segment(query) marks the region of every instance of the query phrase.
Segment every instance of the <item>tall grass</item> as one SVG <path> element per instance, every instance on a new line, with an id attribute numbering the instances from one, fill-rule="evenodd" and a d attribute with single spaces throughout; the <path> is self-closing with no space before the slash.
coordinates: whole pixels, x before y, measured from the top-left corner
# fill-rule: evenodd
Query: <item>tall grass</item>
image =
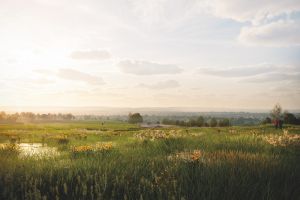
<path id="1" fill-rule="evenodd" d="M 104 141 L 101 135 L 88 135 L 86 140 L 78 140 L 74 138 L 59 157 L 37 159 L 33 158 L 19 158 L 15 156 L 5 156 L 0 150 L 0 199 L 181 199 L 297 199 L 300 195 L 299 185 L 300 179 L 300 160 L 297 149 L 293 148 L 271 145 L 259 137 L 254 135 L 248 130 L 239 129 L 243 133 L 229 134 L 226 129 L 222 130 L 225 134 L 220 134 L 211 129 L 191 130 L 194 134 L 182 137 L 160 138 L 153 141 L 148 139 L 140 140 L 135 137 L 136 133 L 127 132 L 123 135 L 111 136 L 110 138 L 114 143 L 113 148 L 96 151 L 92 149 L 90 153 L 83 153 L 88 141 L 90 146 L 96 145 L 96 141 Z M 199 159 L 184 160 L 175 155 L 187 155 L 197 149 L 201 152 Z M 78 145 L 77 149 L 79 153 L 75 152 L 74 144 Z M 174 157 L 178 159 L 168 159 Z"/>

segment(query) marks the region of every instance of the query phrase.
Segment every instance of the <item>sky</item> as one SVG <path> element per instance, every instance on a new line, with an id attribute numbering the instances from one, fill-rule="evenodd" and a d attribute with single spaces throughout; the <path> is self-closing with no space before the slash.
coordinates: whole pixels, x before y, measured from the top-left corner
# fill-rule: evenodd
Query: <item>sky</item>
<path id="1" fill-rule="evenodd" d="M 130 0 L 0 0 L 0 106 L 20 107 L 25 106 L 79 106 L 124 107 L 191 107 L 210 108 L 261 109 L 272 108 L 274 104 L 279 103 L 286 109 L 300 109 L 300 4 L 298 0 Z"/>

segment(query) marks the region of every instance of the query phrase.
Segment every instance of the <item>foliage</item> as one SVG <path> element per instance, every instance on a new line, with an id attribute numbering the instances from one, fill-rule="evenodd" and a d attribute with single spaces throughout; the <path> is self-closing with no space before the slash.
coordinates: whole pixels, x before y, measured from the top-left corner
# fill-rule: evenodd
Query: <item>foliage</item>
<path id="1" fill-rule="evenodd" d="M 4 144 L 0 146 L 0 156 L 5 156 L 14 157 L 18 155 L 19 155 L 20 151 L 19 147 L 15 144 Z"/>
<path id="2" fill-rule="evenodd" d="M 72 120 L 76 118 L 71 114 L 69 113 L 67 114 L 60 114 L 62 113 L 56 114 L 50 114 L 52 113 L 44 114 L 37 114 L 30 112 L 25 112 L 10 114 L 8 114 L 2 111 L 1 113 L 0 111 L 0 121 L 15 122 L 19 121 L 20 122 L 24 122 L 43 121 L 55 121 Z"/>
<path id="3" fill-rule="evenodd" d="M 166 118 L 165 117 L 162 121 L 162 124 L 171 125 L 183 126 L 190 127 L 207 127 L 209 126 L 214 127 L 219 126 L 221 127 L 230 126 L 230 120 L 227 118 L 220 118 L 218 121 L 216 118 L 206 119 L 204 117 L 200 116 L 195 119 L 189 119 L 188 121 L 174 120 Z"/>
<path id="4" fill-rule="evenodd" d="M 270 117 L 266 117 L 262 122 L 262 124 L 271 124 L 272 122 L 271 118 Z"/>
<path id="5" fill-rule="evenodd" d="M 128 118 L 128 122 L 133 124 L 136 123 L 142 123 L 143 121 L 143 117 L 139 114 L 141 113 L 132 113 L 134 114 L 129 113 Z"/>
<path id="6" fill-rule="evenodd" d="M 212 118 L 209 123 L 210 125 L 210 127 L 216 127 L 218 123 L 216 119 L 214 118 Z"/>
<path id="7" fill-rule="evenodd" d="M 282 112 L 282 108 L 281 108 L 280 104 L 276 104 L 272 110 L 271 113 L 272 118 L 275 120 L 279 120 L 281 117 Z"/>
<path id="8" fill-rule="evenodd" d="M 8 145 L 11 134 L 20 138 L 21 142 L 41 142 L 43 137 L 46 145 L 56 147 L 61 152 L 54 157 L 48 157 L 37 159 L 30 157 L 19 157 L 17 153 L 7 154 L 13 146 L 0 148 L 0 199 L 234 199 L 297 199 L 300 194 L 298 189 L 300 177 L 299 142 L 300 126 L 290 126 L 283 130 L 274 129 L 269 125 L 246 127 L 175 127 L 148 129 L 139 128 L 137 125 L 124 123 L 108 122 L 102 125 L 97 122 L 73 122 L 71 123 L 20 124 L 0 125 L 0 140 Z M 51 137 L 66 135 L 70 142 L 63 148 Z M 79 134 L 85 135 L 87 139 L 78 139 Z"/>
<path id="9" fill-rule="evenodd" d="M 199 116 L 196 121 L 197 125 L 197 126 L 202 127 L 203 126 L 205 121 L 203 117 L 201 116 Z"/>
<path id="10" fill-rule="evenodd" d="M 230 122 L 229 119 L 225 118 L 226 119 L 219 120 L 218 125 L 218 126 L 223 127 L 225 127 L 230 126 Z"/>
<path id="11" fill-rule="evenodd" d="M 50 138 L 56 140 L 58 144 L 68 144 L 69 142 L 69 140 L 67 136 L 65 135 L 56 135 L 58 136 L 54 136 Z"/>
<path id="12" fill-rule="evenodd" d="M 292 113 L 286 112 L 284 114 L 284 123 L 289 124 L 293 124 L 295 125 L 300 124 L 300 119 L 297 119 Z"/>

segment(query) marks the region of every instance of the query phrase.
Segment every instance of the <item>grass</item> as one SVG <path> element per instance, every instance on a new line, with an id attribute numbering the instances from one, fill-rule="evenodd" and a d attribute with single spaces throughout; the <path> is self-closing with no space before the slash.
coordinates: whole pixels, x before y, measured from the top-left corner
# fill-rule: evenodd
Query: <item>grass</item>
<path id="1" fill-rule="evenodd" d="M 300 164 L 300 126 L 285 126 L 286 131 L 276 130 L 269 126 L 214 128 L 191 128 L 173 127 L 158 129 L 143 129 L 133 125 L 118 122 L 101 124 L 97 122 L 75 122 L 73 123 L 0 125 L 0 142 L 5 143 L 10 143 L 10 137 L 20 138 L 20 143 L 43 143 L 49 146 L 57 148 L 60 153 L 57 157 L 18 157 L 19 150 L 7 147 L 0 148 L 0 199 L 181 199 L 299 199 Z"/>

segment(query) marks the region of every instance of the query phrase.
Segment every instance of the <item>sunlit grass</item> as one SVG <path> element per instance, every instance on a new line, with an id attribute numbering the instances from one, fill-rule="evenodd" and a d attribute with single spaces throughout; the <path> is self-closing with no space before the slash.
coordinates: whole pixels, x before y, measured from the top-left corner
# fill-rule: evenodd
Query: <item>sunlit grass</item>
<path id="1" fill-rule="evenodd" d="M 165 199 L 295 199 L 300 195 L 298 191 L 300 177 L 299 154 L 299 143 L 296 142 L 300 132 L 299 127 L 288 127 L 288 132 L 281 130 L 276 130 L 269 126 L 253 127 L 204 128 L 182 128 L 174 127 L 163 129 L 140 129 L 135 125 L 131 125 L 119 123 L 109 123 L 102 125 L 97 122 L 79 123 L 12 125 L 0 125 L 0 137 L 5 147 L 0 147 L 0 199 Z M 11 135 L 20 137 L 20 142 L 36 142 L 55 147 L 61 152 L 55 156 L 36 159 L 31 157 L 19 158 L 18 140 L 13 144 L 9 143 Z M 271 138 L 284 143 L 285 145 L 271 145 L 267 138 Z M 68 142 L 58 142 L 66 138 Z"/>

